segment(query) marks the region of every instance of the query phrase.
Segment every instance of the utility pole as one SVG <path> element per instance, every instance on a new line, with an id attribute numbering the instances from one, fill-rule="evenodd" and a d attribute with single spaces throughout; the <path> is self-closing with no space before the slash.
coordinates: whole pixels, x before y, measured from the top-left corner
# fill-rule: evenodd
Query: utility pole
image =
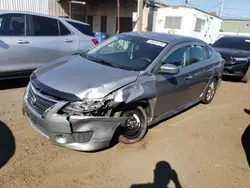
<path id="1" fill-rule="evenodd" d="M 221 16 L 224 3 L 224 0 L 221 0 L 221 3 L 219 11 L 219 18 Z"/>
<path id="2" fill-rule="evenodd" d="M 143 0 L 137 0 L 137 16 L 136 27 L 136 31 L 142 32 L 140 31 L 142 31 L 143 19 Z"/>
<path id="3" fill-rule="evenodd" d="M 152 33 L 153 29 L 154 15 L 155 10 L 156 12 L 155 0 L 148 0 L 146 7 L 149 8 L 148 13 L 148 18 L 147 27 L 147 31 L 151 31 Z"/>
<path id="4" fill-rule="evenodd" d="M 72 14 L 72 4 L 71 0 L 67 3 L 69 3 L 69 18 L 71 18 Z"/>
<path id="5" fill-rule="evenodd" d="M 117 0 L 117 30 L 116 34 L 119 34 L 120 32 L 120 0 Z"/>

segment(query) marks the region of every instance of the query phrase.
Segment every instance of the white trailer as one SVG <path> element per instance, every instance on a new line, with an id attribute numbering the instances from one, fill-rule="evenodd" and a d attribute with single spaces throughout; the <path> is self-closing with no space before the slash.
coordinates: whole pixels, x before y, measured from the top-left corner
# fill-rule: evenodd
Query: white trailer
<path id="1" fill-rule="evenodd" d="M 187 7 L 167 7 L 165 8 L 159 8 L 157 12 L 156 20 L 155 25 L 155 31 L 158 32 L 172 33 L 181 35 L 195 37 L 201 39 L 208 43 L 214 43 L 218 39 L 222 21 L 222 19 L 216 16 L 213 16 L 205 12 L 195 8 Z"/>

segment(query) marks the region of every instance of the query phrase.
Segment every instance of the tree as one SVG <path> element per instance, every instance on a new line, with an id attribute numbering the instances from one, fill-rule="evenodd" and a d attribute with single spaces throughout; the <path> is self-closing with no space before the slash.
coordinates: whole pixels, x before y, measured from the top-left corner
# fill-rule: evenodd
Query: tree
<path id="1" fill-rule="evenodd" d="M 214 11 L 209 13 L 209 14 L 213 16 L 217 16 L 216 12 Z"/>

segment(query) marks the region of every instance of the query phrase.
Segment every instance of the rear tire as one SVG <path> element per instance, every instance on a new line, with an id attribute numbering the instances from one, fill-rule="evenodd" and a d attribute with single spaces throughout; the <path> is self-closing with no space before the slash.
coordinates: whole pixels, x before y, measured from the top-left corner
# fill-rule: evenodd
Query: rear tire
<path id="1" fill-rule="evenodd" d="M 211 102 L 213 99 L 215 95 L 217 87 L 217 81 L 214 77 L 209 83 L 205 93 L 204 94 L 204 95 L 201 101 L 202 103 L 207 104 L 211 103 Z"/>
<path id="2" fill-rule="evenodd" d="M 129 117 L 129 118 L 126 122 L 126 127 L 122 127 L 121 130 L 121 134 L 118 139 L 119 139 L 119 141 L 125 144 L 132 144 L 137 142 L 141 140 L 146 134 L 148 129 L 147 120 L 147 115 L 145 111 L 141 106 L 134 107 L 136 108 L 126 110 L 121 113 L 121 117 Z"/>

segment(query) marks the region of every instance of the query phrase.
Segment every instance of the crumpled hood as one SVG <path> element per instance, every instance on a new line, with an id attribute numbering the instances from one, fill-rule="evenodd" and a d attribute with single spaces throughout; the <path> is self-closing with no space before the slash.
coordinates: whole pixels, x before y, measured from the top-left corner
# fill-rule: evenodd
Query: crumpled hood
<path id="1" fill-rule="evenodd" d="M 43 87 L 39 89 L 49 94 L 63 99 L 67 99 L 67 96 L 75 95 L 78 99 L 91 98 L 103 98 L 111 92 L 118 89 L 123 86 L 133 82 L 138 78 L 139 72 L 129 71 L 115 68 L 104 65 L 88 60 L 84 58 L 79 55 L 75 55 L 60 59 L 43 66 L 35 71 L 33 76 L 31 76 L 31 81 L 39 87 L 36 83 L 40 83 Z"/>
<path id="2" fill-rule="evenodd" d="M 238 57 L 250 57 L 250 52 L 241 50 L 234 49 L 220 48 L 214 48 L 216 51 L 220 53 L 223 58 Z"/>

